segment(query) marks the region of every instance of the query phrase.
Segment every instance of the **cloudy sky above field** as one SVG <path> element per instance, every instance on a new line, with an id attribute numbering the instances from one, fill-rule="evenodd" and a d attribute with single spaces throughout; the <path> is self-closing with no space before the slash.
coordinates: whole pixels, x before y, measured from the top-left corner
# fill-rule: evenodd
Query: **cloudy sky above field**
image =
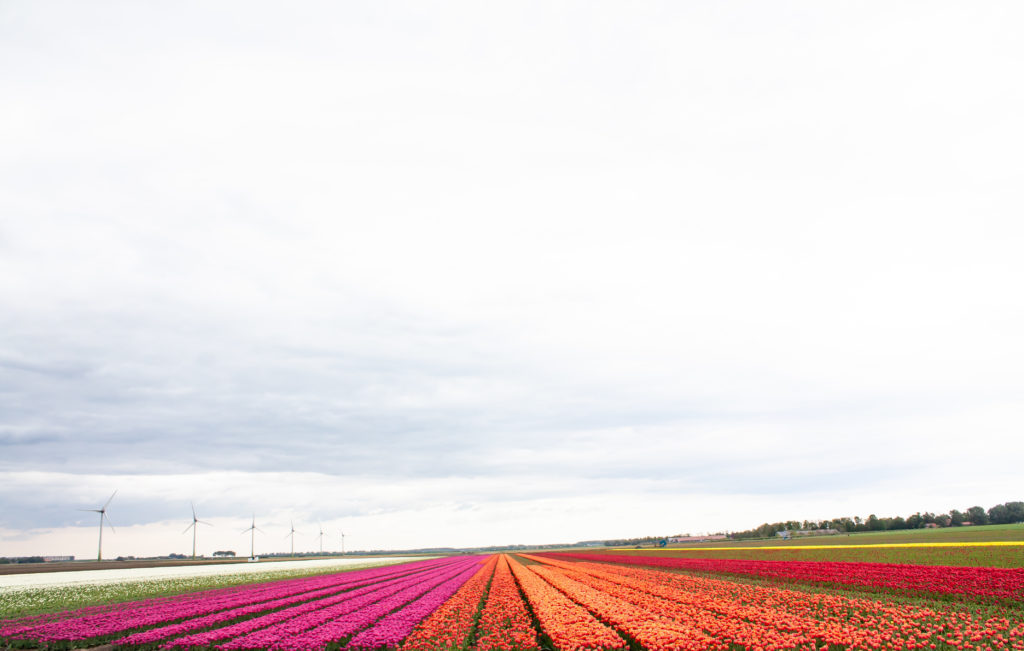
<path id="1" fill-rule="evenodd" d="M 1024 451 L 1024 228 L 1021 7 L 1019 3 L 666 2 L 662 3 L 243 3 L 0 2 L 0 554 L 96 554 L 92 513 L 116 488 L 105 555 L 186 552 L 190 499 L 215 526 L 203 530 L 199 552 L 248 548 L 239 532 L 256 512 L 259 551 L 283 551 L 290 518 L 303 533 L 296 547 L 313 549 L 318 522 L 351 549 L 551 542 L 748 528 L 767 520 L 936 511 L 1021 499 L 1020 459 Z"/>

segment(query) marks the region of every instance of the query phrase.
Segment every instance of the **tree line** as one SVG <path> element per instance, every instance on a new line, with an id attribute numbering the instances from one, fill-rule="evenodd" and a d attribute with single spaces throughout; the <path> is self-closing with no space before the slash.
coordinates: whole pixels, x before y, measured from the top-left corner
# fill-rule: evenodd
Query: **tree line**
<path id="1" fill-rule="evenodd" d="M 918 512 L 904 518 L 900 516 L 880 518 L 873 513 L 866 519 L 856 516 L 852 518 L 844 517 L 819 521 L 790 521 L 763 524 L 751 530 L 729 533 L 730 538 L 737 539 L 764 538 L 774 537 L 778 532 L 803 530 L 808 531 L 833 529 L 843 533 L 915 529 L 934 527 L 951 527 L 973 525 L 1024 523 L 1024 502 L 1013 501 L 991 507 L 987 510 L 979 506 L 973 506 L 962 512 L 956 509 L 940 514 Z"/>

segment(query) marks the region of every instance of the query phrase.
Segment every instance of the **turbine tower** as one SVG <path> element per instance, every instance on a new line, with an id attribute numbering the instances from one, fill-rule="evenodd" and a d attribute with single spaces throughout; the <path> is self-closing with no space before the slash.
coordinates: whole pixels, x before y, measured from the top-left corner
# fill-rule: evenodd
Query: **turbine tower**
<path id="1" fill-rule="evenodd" d="M 252 520 L 252 524 L 250 528 L 246 529 L 241 532 L 243 534 L 251 531 L 251 551 L 250 558 L 253 559 L 255 558 L 254 551 L 254 540 L 255 532 L 258 531 L 261 533 L 265 533 L 261 530 L 255 526 L 255 515 L 253 514 Z"/>
<path id="2" fill-rule="evenodd" d="M 341 553 L 344 554 L 345 552 L 344 542 L 345 538 L 345 533 L 341 531 Z"/>
<path id="3" fill-rule="evenodd" d="M 194 503 L 190 503 L 192 508 L 193 519 L 191 524 L 182 532 L 186 534 L 189 529 L 193 529 L 193 540 L 192 559 L 194 560 L 196 556 L 196 532 L 198 528 L 197 524 L 202 524 L 212 526 L 211 523 L 199 520 L 197 517 Z"/>
<path id="4" fill-rule="evenodd" d="M 291 529 L 289 533 L 290 534 L 286 534 L 285 538 L 291 537 L 291 556 L 294 557 L 294 536 L 296 532 L 293 521 L 291 521 Z"/>
<path id="5" fill-rule="evenodd" d="M 323 539 L 325 534 L 322 528 L 322 524 L 319 524 L 319 535 L 320 555 L 323 556 Z"/>
<path id="6" fill-rule="evenodd" d="M 103 524 L 105 519 L 112 532 L 114 532 L 113 526 L 106 513 L 107 508 L 116 494 L 117 490 L 114 491 L 114 492 L 104 505 L 99 509 L 79 509 L 80 511 L 93 512 L 99 513 L 100 522 L 98 552 L 97 562 L 102 561 L 102 542 Z"/>

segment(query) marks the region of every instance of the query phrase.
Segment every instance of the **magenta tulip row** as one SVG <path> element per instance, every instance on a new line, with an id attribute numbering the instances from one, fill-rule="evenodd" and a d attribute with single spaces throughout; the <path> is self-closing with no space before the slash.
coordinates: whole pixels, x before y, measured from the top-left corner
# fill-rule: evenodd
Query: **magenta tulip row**
<path id="1" fill-rule="evenodd" d="M 460 563 L 449 562 L 415 574 L 376 583 L 332 597 L 273 612 L 227 626 L 176 639 L 163 644 L 162 648 L 188 648 L 216 646 L 225 649 L 262 649 L 312 628 L 319 627 L 339 618 L 358 617 L 363 609 L 401 592 L 433 585 L 438 579 L 459 571 Z"/>
<path id="2" fill-rule="evenodd" d="M 191 618 L 181 622 L 135 633 L 114 641 L 120 645 L 137 645 L 150 643 L 191 632 L 210 628 L 219 624 L 261 613 L 273 612 L 265 617 L 282 617 L 281 613 L 293 612 L 297 609 L 311 609 L 348 598 L 355 592 L 367 589 L 376 589 L 381 583 L 396 580 L 393 575 L 389 577 L 380 577 L 345 584 L 340 591 L 338 586 L 303 593 L 298 595 L 220 611 L 207 616 Z M 230 629 L 239 630 L 243 633 L 253 620 L 246 620 L 217 631 L 224 631 Z M 409 573 L 398 575 L 398 578 L 407 577 Z"/>
<path id="3" fill-rule="evenodd" d="M 355 636 L 346 648 L 361 649 L 394 648 L 409 635 L 415 626 L 455 594 L 481 567 L 480 561 L 476 560 L 454 576 L 433 587 L 430 591 L 416 599 L 400 610 L 393 612 L 378 620 L 374 625 Z M 279 647 L 291 649 L 309 648 L 311 640 L 305 636 L 291 641 L 287 647 Z"/>
<path id="4" fill-rule="evenodd" d="M 19 622 L 9 623 L 0 628 L 0 635 L 9 638 L 47 643 L 106 639 L 141 629 L 177 623 L 185 625 L 187 620 L 209 618 L 203 627 L 254 613 L 324 597 L 393 578 L 426 572 L 454 563 L 449 559 L 438 559 L 400 565 L 321 576 L 259 584 L 188 594 L 174 600 L 156 599 L 124 604 L 117 608 L 98 612 L 73 611 L 60 618 L 37 623 Z M 131 640 L 131 645 L 151 641 L 141 637 Z"/>
<path id="5" fill-rule="evenodd" d="M 408 581 L 360 598 L 300 617 L 283 622 L 278 627 L 262 629 L 243 638 L 235 639 L 218 647 L 227 650 L 264 649 L 303 650 L 321 648 L 333 642 L 338 642 L 371 626 L 390 613 L 414 600 L 421 599 L 447 583 L 454 582 L 460 587 L 479 567 L 477 559 L 463 559 L 454 567 L 441 568 L 419 577 L 419 581 Z M 430 602 L 435 608 L 442 602 Z M 429 611 L 419 617 L 424 618 Z"/>

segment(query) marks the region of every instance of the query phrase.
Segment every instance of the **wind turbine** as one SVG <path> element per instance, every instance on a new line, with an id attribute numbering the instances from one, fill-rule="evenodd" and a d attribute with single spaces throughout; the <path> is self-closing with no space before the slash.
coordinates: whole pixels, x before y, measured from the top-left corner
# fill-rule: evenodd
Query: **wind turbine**
<path id="1" fill-rule="evenodd" d="M 291 537 L 291 556 L 294 557 L 294 536 L 296 532 L 293 521 L 291 521 L 291 529 L 289 533 L 290 534 L 286 534 L 285 538 Z"/>
<path id="2" fill-rule="evenodd" d="M 344 554 L 345 552 L 344 547 L 345 533 L 341 531 L 341 553 Z"/>
<path id="3" fill-rule="evenodd" d="M 117 490 L 114 491 L 114 492 L 104 505 L 99 509 L 78 509 L 81 511 L 94 512 L 99 513 L 100 517 L 99 540 L 97 561 L 102 561 L 102 542 L 103 524 L 105 519 L 112 532 L 114 532 L 113 526 L 106 513 L 107 508 L 116 494 Z"/>
<path id="4" fill-rule="evenodd" d="M 195 509 L 194 503 L 190 503 L 192 507 L 193 518 L 192 522 L 183 532 L 184 535 L 189 529 L 193 529 L 193 543 L 192 558 L 195 559 L 196 555 L 196 532 L 198 528 L 197 524 L 203 524 L 213 526 L 209 523 L 204 521 L 198 520 Z"/>
<path id="5" fill-rule="evenodd" d="M 325 534 L 322 528 L 322 522 L 319 526 L 319 537 L 318 535 L 320 546 L 320 555 L 323 555 L 323 539 Z"/>
<path id="6" fill-rule="evenodd" d="M 251 527 L 242 531 L 242 534 L 249 532 L 251 532 L 251 551 L 250 558 L 255 558 L 254 551 L 254 540 L 255 532 L 258 531 L 261 533 L 265 533 L 261 530 L 255 526 L 255 516 L 253 513 L 252 523 Z"/>

